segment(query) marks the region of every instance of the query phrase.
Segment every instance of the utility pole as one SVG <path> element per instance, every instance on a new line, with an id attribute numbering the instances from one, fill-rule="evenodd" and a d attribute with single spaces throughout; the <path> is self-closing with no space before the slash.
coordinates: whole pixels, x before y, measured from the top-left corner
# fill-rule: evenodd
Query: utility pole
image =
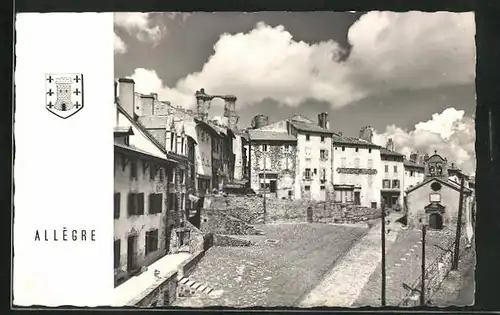
<path id="1" fill-rule="evenodd" d="M 263 150 L 264 163 L 263 170 L 263 176 L 264 186 L 263 199 L 264 221 L 264 225 L 266 222 L 267 211 L 266 204 L 266 193 L 267 189 L 266 185 L 266 169 L 267 151 L 267 145 L 265 145 L 266 147 L 266 151 Z"/>
<path id="2" fill-rule="evenodd" d="M 385 260 L 386 256 L 385 243 L 385 203 L 383 199 L 382 198 L 381 207 L 381 249 L 382 259 L 381 263 L 382 271 L 381 295 L 381 306 L 385 306 L 386 304 L 386 264 Z"/>
<path id="3" fill-rule="evenodd" d="M 457 224 L 455 242 L 455 247 L 452 268 L 452 270 L 456 270 L 458 267 L 460 244 L 460 243 L 462 216 L 463 201 L 465 178 L 464 174 L 460 173 L 461 179 L 460 193 L 459 202 L 459 207 L 458 211 Z"/>
<path id="4" fill-rule="evenodd" d="M 426 226 L 425 223 L 422 227 L 422 252 L 421 257 L 422 255 L 421 268 L 421 276 L 422 274 L 420 293 L 420 305 L 423 306 L 425 305 L 425 279 L 426 267 L 425 258 L 426 230 Z"/>

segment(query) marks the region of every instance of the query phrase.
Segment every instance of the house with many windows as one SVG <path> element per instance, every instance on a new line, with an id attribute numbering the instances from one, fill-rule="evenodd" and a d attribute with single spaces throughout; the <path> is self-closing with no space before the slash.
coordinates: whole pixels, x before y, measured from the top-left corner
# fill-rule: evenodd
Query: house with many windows
<path id="1" fill-rule="evenodd" d="M 385 148 L 381 148 L 380 151 L 382 171 L 381 178 L 382 182 L 381 195 L 381 199 L 384 202 L 387 209 L 394 209 L 399 210 L 403 208 L 404 202 L 404 176 L 405 172 L 404 165 L 405 155 L 397 152 L 396 152 L 392 139 L 388 139 L 387 143 Z"/>

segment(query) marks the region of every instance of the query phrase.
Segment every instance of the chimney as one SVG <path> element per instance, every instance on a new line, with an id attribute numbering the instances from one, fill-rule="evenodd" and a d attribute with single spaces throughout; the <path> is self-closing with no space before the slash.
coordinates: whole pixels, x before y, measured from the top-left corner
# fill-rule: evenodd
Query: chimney
<path id="1" fill-rule="evenodd" d="M 391 151 L 395 151 L 395 146 L 393 141 L 392 138 L 389 138 L 386 145 L 386 149 L 390 150 Z"/>
<path id="2" fill-rule="evenodd" d="M 200 91 L 196 91 L 195 95 L 197 103 L 197 115 L 199 119 L 204 120 L 205 120 L 206 116 L 207 116 L 206 109 L 206 101 L 208 101 L 208 97 L 205 93 L 203 87 Z"/>
<path id="3" fill-rule="evenodd" d="M 329 129 L 328 116 L 329 115 L 325 112 L 321 112 L 323 113 L 318 114 L 318 126 L 325 129 Z"/>
<path id="4" fill-rule="evenodd" d="M 360 129 L 360 139 L 362 139 L 371 143 L 372 142 L 373 134 L 373 130 L 371 126 L 365 126 Z"/>
<path id="5" fill-rule="evenodd" d="M 125 78 L 119 78 L 118 81 L 118 98 L 120 106 L 124 109 L 124 111 L 128 114 L 133 118 L 135 118 L 135 83 L 133 79 Z"/>
<path id="6" fill-rule="evenodd" d="M 410 155 L 410 161 L 417 163 L 418 155 L 418 153 L 416 153 L 412 152 Z"/>

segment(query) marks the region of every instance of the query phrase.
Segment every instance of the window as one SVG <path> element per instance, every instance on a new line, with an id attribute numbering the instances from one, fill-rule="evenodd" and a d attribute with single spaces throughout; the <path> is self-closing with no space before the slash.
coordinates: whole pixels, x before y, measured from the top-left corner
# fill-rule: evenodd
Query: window
<path id="1" fill-rule="evenodd" d="M 180 169 L 179 170 L 179 181 L 181 185 L 185 183 L 185 181 L 184 170 Z"/>
<path id="2" fill-rule="evenodd" d="M 370 154 L 372 151 L 372 149 L 370 147 L 368 151 Z M 375 204 L 376 204 L 376 203 L 375 202 Z"/>
<path id="3" fill-rule="evenodd" d="M 262 150 L 265 152 L 267 152 L 268 149 L 267 144 L 263 144 L 262 146 Z"/>
<path id="4" fill-rule="evenodd" d="M 342 202 L 342 191 L 340 190 L 336 190 L 335 193 L 335 198 L 334 196 L 335 200 L 334 201 L 338 203 Z"/>
<path id="5" fill-rule="evenodd" d="M 130 143 L 129 138 L 130 140 L 129 136 L 125 136 L 124 140 L 124 144 L 128 146 L 129 144 L 130 146 Z"/>
<path id="6" fill-rule="evenodd" d="M 377 202 L 371 202 L 371 207 L 372 209 L 376 209 L 377 207 Z"/>
<path id="7" fill-rule="evenodd" d="M 355 168 L 359 168 L 360 166 L 360 158 L 355 158 Z"/>
<path id="8" fill-rule="evenodd" d="M 315 167 L 313 172 L 315 176 L 317 173 L 317 169 Z"/>
<path id="9" fill-rule="evenodd" d="M 284 168 L 285 170 L 289 170 L 290 169 L 289 164 L 289 158 L 287 157 L 285 157 L 285 164 Z"/>
<path id="10" fill-rule="evenodd" d="M 120 248 L 121 242 L 119 239 L 114 241 L 114 269 L 119 268 L 120 264 Z"/>
<path id="11" fill-rule="evenodd" d="M 341 168 L 345 168 L 346 166 L 346 157 L 341 157 Z"/>
<path id="12" fill-rule="evenodd" d="M 371 187 L 373 186 L 373 176 L 369 175 L 368 178 L 368 186 Z"/>
<path id="13" fill-rule="evenodd" d="M 320 159 L 322 160 L 326 160 L 328 157 L 328 151 L 324 149 L 321 149 L 320 152 Z"/>
<path id="14" fill-rule="evenodd" d="M 186 201 L 185 199 L 185 195 L 183 192 L 181 195 L 181 201 L 180 206 L 181 210 L 185 210 Z"/>
<path id="15" fill-rule="evenodd" d="M 164 174 L 164 170 L 163 168 L 159 168 L 158 172 L 159 174 L 159 179 L 162 183 L 164 180 L 164 176 L 165 178 Z"/>
<path id="16" fill-rule="evenodd" d="M 392 183 L 392 187 L 395 188 L 400 188 L 400 181 L 398 180 L 393 180 Z"/>
<path id="17" fill-rule="evenodd" d="M 345 146 L 342 146 L 342 151 L 345 151 Z"/>
<path id="18" fill-rule="evenodd" d="M 304 173 L 305 179 L 310 179 L 311 175 L 311 170 L 310 168 L 306 168 L 305 171 L 305 175 Z"/>
<path id="19" fill-rule="evenodd" d="M 414 172 L 412 169 L 410 172 L 410 176 L 412 177 L 415 176 Z"/>
<path id="20" fill-rule="evenodd" d="M 119 218 L 120 214 L 120 193 L 114 193 L 114 218 L 117 219 Z"/>
<path id="21" fill-rule="evenodd" d="M 143 215 L 144 213 L 144 193 L 129 193 L 128 197 L 127 210 L 129 216 L 136 215 Z"/>
<path id="22" fill-rule="evenodd" d="M 355 152 L 359 152 L 359 148 L 356 147 L 355 150 Z"/>
<path id="23" fill-rule="evenodd" d="M 171 183 L 175 183 L 175 180 L 174 171 L 172 168 L 170 171 L 169 169 L 168 176 L 168 182 Z"/>
<path id="24" fill-rule="evenodd" d="M 307 185 L 303 188 L 305 188 L 305 191 L 310 191 L 310 187 L 311 186 Z"/>
<path id="25" fill-rule="evenodd" d="M 430 186 L 433 191 L 439 191 L 442 187 L 440 183 L 436 182 L 435 182 L 430 185 L 432 186 Z"/>
<path id="26" fill-rule="evenodd" d="M 131 179 L 137 179 L 137 161 L 135 160 L 131 160 L 130 163 L 130 168 L 131 172 L 130 173 Z"/>
<path id="27" fill-rule="evenodd" d="M 145 246 L 146 248 L 146 255 L 148 255 L 150 253 L 155 252 L 158 248 L 158 229 L 156 229 L 146 232 Z"/>
<path id="28" fill-rule="evenodd" d="M 396 164 L 393 168 L 394 169 L 394 173 L 397 173 L 398 171 Z"/>
<path id="29" fill-rule="evenodd" d="M 320 190 L 325 190 L 325 186 L 323 185 L 321 185 L 320 188 Z"/>
<path id="30" fill-rule="evenodd" d="M 289 152 L 289 145 L 287 144 L 288 145 L 284 145 L 284 147 L 283 151 L 285 152 Z"/>
<path id="31" fill-rule="evenodd" d="M 163 198 L 163 194 L 161 193 L 151 193 L 149 196 L 149 212 L 150 214 L 154 214 L 161 213 L 162 211 Z"/>
<path id="32" fill-rule="evenodd" d="M 168 210 L 171 211 L 175 210 L 176 197 L 175 193 L 169 193 L 168 198 Z"/>
<path id="33" fill-rule="evenodd" d="M 150 167 L 149 172 L 150 176 L 150 180 L 155 180 L 156 176 L 157 167 L 155 165 L 151 164 Z"/>
<path id="34" fill-rule="evenodd" d="M 373 168 L 373 160 L 372 159 L 368 159 L 368 168 L 371 169 Z"/>
<path id="35" fill-rule="evenodd" d="M 321 142 L 324 143 L 325 141 L 325 137 L 323 136 L 321 136 Z"/>
<path id="36" fill-rule="evenodd" d="M 310 141 L 310 135 L 306 135 L 306 141 Z"/>
<path id="37" fill-rule="evenodd" d="M 389 171 L 389 166 L 387 165 L 385 165 L 385 173 L 388 173 Z"/>
<path id="38" fill-rule="evenodd" d="M 320 171 L 320 180 L 325 181 L 326 181 L 326 169 L 324 168 L 323 167 Z"/>
<path id="39" fill-rule="evenodd" d="M 385 189 L 389 189 L 390 187 L 390 180 L 383 180 L 383 188 Z"/>
<path id="40" fill-rule="evenodd" d="M 310 147 L 306 147 L 305 150 L 305 158 L 307 159 L 311 159 L 311 149 Z"/>

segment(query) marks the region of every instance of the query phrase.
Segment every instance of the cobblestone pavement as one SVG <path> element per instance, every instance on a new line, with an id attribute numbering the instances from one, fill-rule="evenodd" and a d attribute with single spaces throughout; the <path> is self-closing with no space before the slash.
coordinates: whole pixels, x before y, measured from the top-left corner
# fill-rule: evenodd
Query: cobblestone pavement
<path id="1" fill-rule="evenodd" d="M 411 286 L 421 274 L 421 231 L 417 230 L 398 231 L 398 236 L 394 244 L 388 249 L 386 257 L 386 306 L 397 306 L 407 293 L 407 290 L 403 287 L 403 283 Z M 381 302 L 381 265 L 380 262 L 359 296 L 352 306 L 360 307 L 363 306 L 380 306 Z M 428 231 L 426 238 L 426 265 L 428 266 L 436 260 L 453 238 L 452 232 L 440 231 L 443 233 Z"/>
<path id="2" fill-rule="evenodd" d="M 278 224 L 255 227 L 262 229 L 266 234 L 262 236 L 247 236 L 257 244 L 249 247 L 214 247 L 208 250 L 204 258 L 189 277 L 194 280 L 205 283 L 213 288 L 216 293 L 213 297 L 193 297 L 179 301 L 174 305 L 179 306 L 201 307 L 210 306 L 244 307 L 261 306 L 293 306 L 319 282 L 341 256 L 345 253 L 367 232 L 367 228 L 320 224 Z M 266 241 L 267 239 L 278 240 L 275 244 Z"/>

